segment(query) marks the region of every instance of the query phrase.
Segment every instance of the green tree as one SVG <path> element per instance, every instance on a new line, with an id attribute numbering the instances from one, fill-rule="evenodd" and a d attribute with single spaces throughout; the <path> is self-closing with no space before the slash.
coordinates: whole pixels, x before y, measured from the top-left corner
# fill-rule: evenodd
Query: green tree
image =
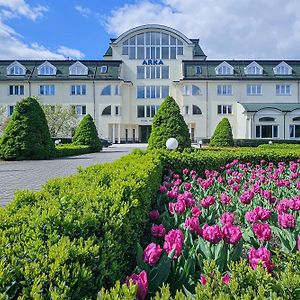
<path id="1" fill-rule="evenodd" d="M 2 135 L 8 123 L 8 119 L 7 115 L 6 108 L 5 106 L 0 106 L 0 136 Z"/>
<path id="2" fill-rule="evenodd" d="M 178 149 L 181 151 L 185 148 L 191 147 L 191 141 L 188 128 L 185 122 L 183 117 L 180 113 L 180 109 L 176 102 L 172 97 L 168 96 L 162 103 L 153 119 L 152 129 L 150 137 L 148 143 L 148 149 L 166 149 L 166 141 L 170 138 L 176 138 L 179 144 Z"/>
<path id="3" fill-rule="evenodd" d="M 72 135 L 78 124 L 78 117 L 73 106 L 66 106 L 59 104 L 54 105 L 42 105 L 43 110 L 45 114 L 47 120 L 50 133 L 52 137 L 67 137 Z"/>
<path id="4" fill-rule="evenodd" d="M 93 119 L 90 114 L 87 114 L 81 121 L 76 131 L 72 140 L 73 144 L 78 145 L 85 145 L 90 147 L 92 151 L 96 152 L 101 150 L 102 149 L 102 145 L 98 135 L 98 133 L 95 125 Z"/>
<path id="5" fill-rule="evenodd" d="M 208 145 L 215 147 L 233 147 L 234 145 L 232 130 L 231 126 L 228 119 L 227 118 L 223 118 L 218 124 L 215 130 L 213 135 L 210 140 L 210 144 Z"/>
<path id="6" fill-rule="evenodd" d="M 51 139 L 45 115 L 38 101 L 33 97 L 29 97 L 18 102 L 10 119 L 0 142 L 0 155 L 3 159 L 8 160 L 42 159 L 50 158 L 55 152 L 55 147 L 53 142 Z"/>

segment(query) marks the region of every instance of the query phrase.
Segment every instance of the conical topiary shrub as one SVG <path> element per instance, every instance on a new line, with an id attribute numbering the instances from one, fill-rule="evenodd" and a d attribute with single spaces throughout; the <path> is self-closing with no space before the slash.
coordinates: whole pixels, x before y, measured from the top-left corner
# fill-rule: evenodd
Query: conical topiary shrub
<path id="1" fill-rule="evenodd" d="M 180 113 L 179 107 L 175 101 L 172 97 L 168 96 L 162 103 L 153 119 L 152 129 L 150 137 L 148 143 L 148 149 L 166 149 L 166 141 L 170 138 L 176 138 L 179 144 L 178 150 L 182 151 L 185 148 L 191 147 L 191 141 L 188 128 L 185 122 L 183 117 Z"/>
<path id="2" fill-rule="evenodd" d="M 12 117 L 11 117 L 0 142 L 0 155 L 2 159 L 9 160 L 45 159 L 52 157 L 55 153 L 55 147 L 53 142 L 51 139 L 45 115 L 38 101 L 33 97 L 28 97 L 17 103 L 14 111 Z"/>
<path id="3" fill-rule="evenodd" d="M 234 145 L 233 137 L 232 133 L 232 129 L 228 119 L 227 118 L 223 118 L 219 123 L 216 128 L 212 137 L 211 136 L 210 144 L 208 145 L 215 147 L 233 147 Z"/>
<path id="4" fill-rule="evenodd" d="M 98 135 L 98 133 L 92 117 L 88 113 L 81 121 L 78 127 L 75 132 L 74 136 L 72 140 L 72 143 L 76 145 L 85 145 L 90 147 L 92 151 L 97 152 L 101 150 L 102 149 L 102 145 Z"/>

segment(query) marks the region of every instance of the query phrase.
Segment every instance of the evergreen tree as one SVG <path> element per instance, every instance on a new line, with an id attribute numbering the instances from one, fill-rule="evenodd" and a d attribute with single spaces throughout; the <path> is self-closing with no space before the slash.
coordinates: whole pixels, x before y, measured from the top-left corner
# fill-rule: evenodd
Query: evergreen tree
<path id="1" fill-rule="evenodd" d="M 231 126 L 228 119 L 227 118 L 223 118 L 219 123 L 216 128 L 212 137 L 211 138 L 209 146 L 222 147 L 233 147 L 234 145 L 232 130 Z"/>
<path id="2" fill-rule="evenodd" d="M 168 96 L 162 103 L 153 119 L 152 129 L 150 137 L 148 143 L 148 149 L 166 149 L 166 141 L 170 138 L 176 138 L 179 144 L 178 149 L 181 151 L 185 148 L 191 147 L 191 142 L 188 128 L 185 122 L 183 117 L 180 113 L 179 107 L 175 101 L 172 97 Z"/>
<path id="3" fill-rule="evenodd" d="M 45 115 L 38 101 L 33 97 L 28 97 L 17 103 L 14 111 L 6 127 L 0 143 L 0 155 L 2 159 L 9 160 L 43 159 L 51 158 L 55 153 L 55 147 L 53 142 L 51 139 Z"/>
<path id="4" fill-rule="evenodd" d="M 98 133 L 92 117 L 88 113 L 81 121 L 76 131 L 72 140 L 72 143 L 76 145 L 85 145 L 90 147 L 92 151 L 98 152 L 102 149 L 102 145 L 98 135 Z"/>

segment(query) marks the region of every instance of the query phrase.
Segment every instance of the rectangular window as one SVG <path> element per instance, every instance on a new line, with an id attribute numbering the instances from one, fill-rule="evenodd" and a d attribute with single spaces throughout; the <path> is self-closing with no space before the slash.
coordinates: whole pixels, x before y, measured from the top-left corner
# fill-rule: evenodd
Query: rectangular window
<path id="1" fill-rule="evenodd" d="M 261 88 L 261 84 L 248 84 L 247 87 L 247 95 L 260 95 L 262 94 L 261 90 L 262 92 Z"/>
<path id="2" fill-rule="evenodd" d="M 144 118 L 145 116 L 145 109 L 144 108 L 146 107 L 142 106 L 137 106 L 137 117 L 140 118 Z"/>
<path id="3" fill-rule="evenodd" d="M 121 115 L 120 110 L 120 106 L 115 106 L 115 114 L 116 116 L 120 116 Z"/>
<path id="4" fill-rule="evenodd" d="M 169 86 L 137 86 L 137 98 L 140 99 L 158 99 L 167 97 L 169 94 Z"/>
<path id="5" fill-rule="evenodd" d="M 144 79 L 145 77 L 145 67 L 143 66 L 137 66 L 137 79 Z"/>
<path id="6" fill-rule="evenodd" d="M 10 116 L 12 115 L 15 107 L 14 105 L 9 105 L 7 108 L 7 115 Z"/>
<path id="7" fill-rule="evenodd" d="M 278 130 L 278 125 L 257 125 L 256 128 L 256 138 L 277 138 L 279 137 Z"/>
<path id="8" fill-rule="evenodd" d="M 161 98 L 163 98 L 163 99 L 167 97 L 168 95 L 169 97 L 169 86 L 162 86 L 162 91 Z"/>
<path id="9" fill-rule="evenodd" d="M 218 85 L 217 88 L 217 94 L 220 95 L 232 95 L 232 85 Z"/>
<path id="10" fill-rule="evenodd" d="M 55 93 L 55 85 L 40 85 L 40 95 L 54 95 Z"/>
<path id="11" fill-rule="evenodd" d="M 9 95 L 24 95 L 24 85 L 12 85 L 10 86 L 9 87 Z"/>
<path id="12" fill-rule="evenodd" d="M 198 74 L 202 74 L 202 70 L 201 66 L 195 66 L 195 73 Z"/>
<path id="13" fill-rule="evenodd" d="M 187 115 L 189 114 L 189 106 L 187 105 L 185 106 L 184 107 L 184 114 Z"/>
<path id="14" fill-rule="evenodd" d="M 300 125 L 290 125 L 289 128 L 289 132 L 290 138 L 300 138 Z"/>
<path id="15" fill-rule="evenodd" d="M 190 95 L 190 89 L 189 85 L 184 85 L 183 88 L 183 95 L 187 96 Z"/>
<path id="16" fill-rule="evenodd" d="M 163 66 L 161 72 L 162 70 L 161 74 L 162 72 L 162 77 L 160 78 L 165 79 L 169 79 L 169 66 Z"/>
<path id="17" fill-rule="evenodd" d="M 137 117 L 140 118 L 153 118 L 157 111 L 159 107 L 160 106 L 154 105 L 148 105 L 146 106 L 137 106 Z"/>
<path id="18" fill-rule="evenodd" d="M 139 99 L 145 98 L 145 86 L 137 86 L 137 98 L 141 98 Z"/>
<path id="19" fill-rule="evenodd" d="M 232 105 L 218 105 L 217 108 L 217 113 L 220 114 L 232 114 Z"/>
<path id="20" fill-rule="evenodd" d="M 288 84 L 277 84 L 276 87 L 276 95 L 291 95 L 291 86 Z"/>
<path id="21" fill-rule="evenodd" d="M 86 105 L 76 105 L 75 108 L 76 114 L 79 115 L 86 115 Z"/>
<path id="22" fill-rule="evenodd" d="M 137 79 L 169 79 L 169 66 L 137 66 Z"/>
<path id="23" fill-rule="evenodd" d="M 119 85 L 115 85 L 115 95 L 120 96 L 121 94 L 121 89 Z"/>
<path id="24" fill-rule="evenodd" d="M 71 85 L 71 95 L 86 95 L 86 85 Z"/>

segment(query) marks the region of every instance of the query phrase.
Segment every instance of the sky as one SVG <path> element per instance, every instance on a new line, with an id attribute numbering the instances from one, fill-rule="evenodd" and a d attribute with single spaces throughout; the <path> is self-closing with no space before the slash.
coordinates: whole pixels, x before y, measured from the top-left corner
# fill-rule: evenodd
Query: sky
<path id="1" fill-rule="evenodd" d="M 109 45 L 110 38 L 115 38 L 130 28 L 144 24 L 163 24 L 179 30 L 189 38 L 199 38 L 201 46 L 209 59 L 300 59 L 300 0 L 162 0 L 0 0 L 0 59 L 102 59 Z"/>

